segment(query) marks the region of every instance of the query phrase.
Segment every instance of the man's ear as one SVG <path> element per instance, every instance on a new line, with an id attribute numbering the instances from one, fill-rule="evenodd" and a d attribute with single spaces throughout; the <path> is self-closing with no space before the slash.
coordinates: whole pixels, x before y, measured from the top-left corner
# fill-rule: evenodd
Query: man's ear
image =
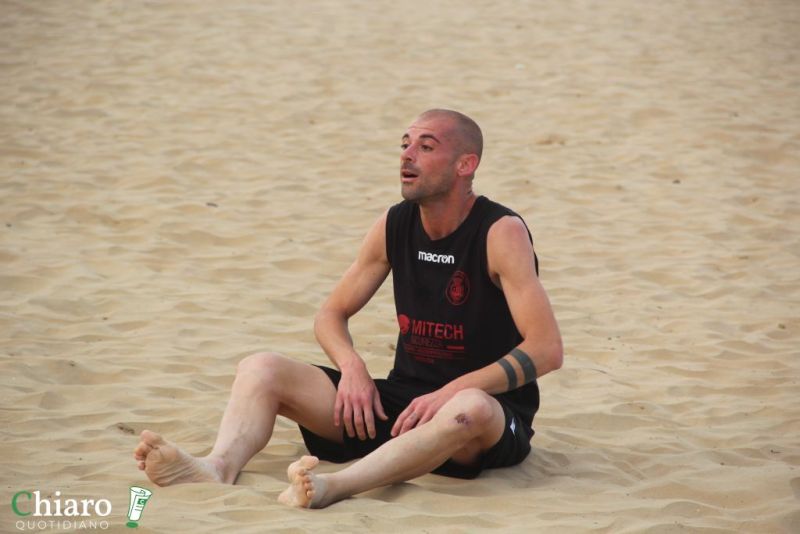
<path id="1" fill-rule="evenodd" d="M 456 166 L 456 170 L 459 176 L 470 176 L 474 174 L 479 164 L 479 157 L 475 154 L 464 154 L 459 157 Z"/>

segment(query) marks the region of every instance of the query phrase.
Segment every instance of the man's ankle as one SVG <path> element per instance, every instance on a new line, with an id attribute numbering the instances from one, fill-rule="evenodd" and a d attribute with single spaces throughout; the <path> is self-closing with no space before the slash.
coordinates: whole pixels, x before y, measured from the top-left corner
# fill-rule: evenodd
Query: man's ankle
<path id="1" fill-rule="evenodd" d="M 222 457 L 210 455 L 203 458 L 215 471 L 223 484 L 233 484 L 238 476 L 238 472 L 231 472 L 226 461 Z"/>

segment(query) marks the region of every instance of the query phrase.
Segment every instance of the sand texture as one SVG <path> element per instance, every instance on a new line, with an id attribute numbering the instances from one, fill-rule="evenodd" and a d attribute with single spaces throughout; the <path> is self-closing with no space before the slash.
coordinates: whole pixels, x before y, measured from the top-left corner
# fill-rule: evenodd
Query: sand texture
<path id="1" fill-rule="evenodd" d="M 108 532 L 125 532 L 129 485 L 154 489 L 137 532 L 398 532 L 797 533 L 800 529 L 800 6 L 795 0 L 595 1 L 222 2 L 17 2 L 0 1 L 0 530 L 18 531 L 9 501 L 20 490 L 112 501 Z M 310 363 L 325 363 L 311 330 L 314 312 L 353 257 L 366 229 L 399 195 L 399 137 L 418 112 L 433 106 L 460 109 L 481 123 L 487 143 L 475 190 L 520 212 L 533 230 L 543 276 L 565 339 L 565 367 L 540 381 L 543 398 L 532 454 L 519 468 L 493 471 L 469 483 L 433 476 L 370 492 L 315 513 L 288 509 L 277 503 L 287 465 L 305 451 L 297 427 L 281 418 L 271 444 L 253 459 L 235 486 L 203 484 L 156 488 L 136 469 L 131 454 L 142 428 L 157 430 L 196 454 L 210 450 L 238 360 L 268 348 Z M 351 325 L 358 348 L 376 377 L 388 372 L 397 331 L 389 282 Z"/>

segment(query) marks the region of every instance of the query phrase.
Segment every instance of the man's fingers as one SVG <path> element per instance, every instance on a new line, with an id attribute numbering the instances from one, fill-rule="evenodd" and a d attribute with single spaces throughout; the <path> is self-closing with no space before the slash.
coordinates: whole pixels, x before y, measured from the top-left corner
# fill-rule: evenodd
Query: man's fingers
<path id="1" fill-rule="evenodd" d="M 391 436 L 397 436 L 402 425 L 407 415 L 407 408 L 398 416 L 390 432 Z"/>
<path id="2" fill-rule="evenodd" d="M 418 405 L 412 404 L 405 410 L 397 420 L 392 430 L 392 435 L 394 436 L 402 434 L 414 428 L 422 425 L 431 420 L 434 414 L 423 405 Z"/>
<path id="3" fill-rule="evenodd" d="M 361 406 L 357 406 L 353 412 L 353 418 L 355 430 L 359 439 L 363 441 L 366 439 L 366 434 L 364 426 L 364 421 L 363 410 Z"/>
<path id="4" fill-rule="evenodd" d="M 364 421 L 366 428 L 366 432 L 370 439 L 375 439 L 376 435 L 375 423 L 373 411 L 370 406 L 370 409 L 364 409 Z"/>
<path id="5" fill-rule="evenodd" d="M 383 420 L 389 420 L 381 403 L 378 391 L 373 387 L 372 392 L 363 391 L 357 394 L 352 393 L 337 395 L 334 408 L 334 422 L 337 426 L 344 424 L 347 435 L 352 438 L 356 436 L 360 439 L 374 438 L 377 434 L 375 424 L 375 412 Z"/>
<path id="6" fill-rule="evenodd" d="M 413 413 L 411 406 L 405 409 L 397 419 L 393 427 L 391 432 L 393 436 L 399 435 L 405 432 L 410 424 L 410 420 L 414 418 Z"/>
<path id="7" fill-rule="evenodd" d="M 400 430 L 400 435 L 414 428 L 418 424 L 418 419 L 416 415 L 412 413 L 407 417 Z"/>
<path id="8" fill-rule="evenodd" d="M 341 419 L 342 403 L 341 397 L 337 394 L 334 407 L 334 425 L 338 427 L 341 423 Z"/>
<path id="9" fill-rule="evenodd" d="M 346 431 L 349 437 L 355 437 L 355 433 L 353 427 L 353 411 L 352 407 L 347 399 L 344 404 L 344 410 L 342 415 Z"/>
<path id="10" fill-rule="evenodd" d="M 388 416 L 386 415 L 381 403 L 380 397 L 377 393 L 374 398 L 373 406 L 374 404 L 374 410 L 377 414 L 380 419 L 384 420 L 388 420 Z"/>

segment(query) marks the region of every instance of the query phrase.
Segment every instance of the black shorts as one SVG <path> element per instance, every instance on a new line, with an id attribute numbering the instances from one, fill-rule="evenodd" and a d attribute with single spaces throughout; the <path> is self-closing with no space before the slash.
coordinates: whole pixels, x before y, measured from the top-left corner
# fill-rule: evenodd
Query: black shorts
<path id="1" fill-rule="evenodd" d="M 375 383 L 380 395 L 381 402 L 388 419 L 384 421 L 375 417 L 376 437 L 372 439 L 361 440 L 357 437 L 351 438 L 342 430 L 344 443 L 340 444 L 322 437 L 299 425 L 305 443 L 310 453 L 324 460 L 337 463 L 347 462 L 367 455 L 392 438 L 390 431 L 396 419 L 414 398 L 431 392 L 432 389 L 422 386 L 415 387 L 383 379 L 376 379 Z M 511 409 L 498 400 L 504 410 L 506 422 L 504 433 L 498 442 L 481 457 L 475 464 L 465 465 L 449 460 L 437 468 L 433 472 L 441 475 L 465 479 L 474 479 L 485 469 L 512 466 L 524 460 L 531 450 L 530 441 L 533 433 Z M 340 371 L 322 366 L 317 366 L 325 372 L 336 388 L 341 377 Z"/>

